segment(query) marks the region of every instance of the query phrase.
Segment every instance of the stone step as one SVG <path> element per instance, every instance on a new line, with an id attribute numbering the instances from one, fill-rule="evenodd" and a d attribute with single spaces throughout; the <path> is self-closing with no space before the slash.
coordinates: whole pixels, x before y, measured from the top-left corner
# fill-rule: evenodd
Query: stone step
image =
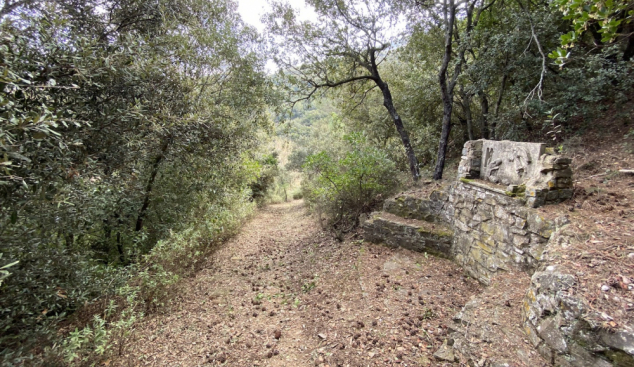
<path id="1" fill-rule="evenodd" d="M 423 198 L 405 193 L 390 199 L 386 200 L 383 207 L 383 211 L 403 218 L 420 220 L 432 223 L 445 223 L 450 222 L 452 214 L 445 207 L 447 202 L 446 197 L 447 194 L 443 191 L 437 190 L 431 193 L 428 198 Z"/>
<path id="2" fill-rule="evenodd" d="M 451 249 L 453 236 L 453 232 L 448 226 L 438 223 L 430 223 L 426 221 L 413 219 L 407 219 L 391 213 L 381 212 L 371 214 L 371 218 L 363 224 L 364 240 L 375 243 L 384 243 L 391 247 L 401 247 L 420 252 L 426 252 L 430 254 L 447 258 L 451 258 Z"/>

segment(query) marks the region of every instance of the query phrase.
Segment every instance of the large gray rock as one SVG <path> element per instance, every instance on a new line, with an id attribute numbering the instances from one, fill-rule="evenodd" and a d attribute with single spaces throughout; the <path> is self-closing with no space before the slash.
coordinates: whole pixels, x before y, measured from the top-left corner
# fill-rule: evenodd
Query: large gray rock
<path id="1" fill-rule="evenodd" d="M 575 276 L 567 273 L 565 269 L 555 266 L 549 266 L 533 274 L 531 284 L 525 298 L 523 310 L 524 327 L 530 341 L 544 357 L 552 361 L 555 365 L 581 367 L 602 366 L 634 367 L 634 334 L 631 329 L 624 328 L 614 331 L 608 331 L 591 321 L 598 318 L 583 299 L 573 295 L 568 291 L 578 286 Z"/>
<path id="2" fill-rule="evenodd" d="M 456 358 L 452 346 L 448 345 L 447 340 L 444 341 L 444 342 L 434 354 L 434 357 L 438 359 L 443 361 L 454 362 Z"/>

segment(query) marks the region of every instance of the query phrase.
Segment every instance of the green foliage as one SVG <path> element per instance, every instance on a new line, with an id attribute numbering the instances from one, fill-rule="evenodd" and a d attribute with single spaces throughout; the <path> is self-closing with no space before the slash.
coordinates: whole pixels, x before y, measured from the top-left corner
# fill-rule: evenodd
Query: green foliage
<path id="1" fill-rule="evenodd" d="M 254 162 L 262 130 L 268 129 L 266 86 L 257 33 L 239 20 L 234 3 L 226 0 L 190 1 L 176 0 L 80 3 L 63 1 L 32 1 L 0 19 L 0 238 L 0 277 L 0 359 L 7 365 L 25 362 L 36 348 L 55 345 L 57 323 L 89 303 L 122 296 L 119 291 L 131 286 L 137 296 L 120 307 L 116 320 L 105 319 L 106 337 L 100 319 L 76 330 L 65 344 L 67 359 L 83 360 L 89 351 L 106 352 L 104 340 L 125 334 L 126 325 L 160 304 L 165 293 L 176 280 L 196 270 L 201 256 L 230 234 L 254 206 L 249 202 L 249 185 L 261 175 L 262 167 Z"/>
<path id="2" fill-rule="evenodd" d="M 268 194 L 274 186 L 276 177 L 280 174 L 278 165 L 277 152 L 272 154 L 266 155 L 259 160 L 258 163 L 261 167 L 260 171 L 261 171 L 260 175 L 257 180 L 250 184 L 251 192 L 251 198 L 256 201 L 259 205 L 263 205 L 267 202 L 265 200 Z"/>
<path id="3" fill-rule="evenodd" d="M 573 29 L 561 36 L 561 47 L 552 52 L 549 57 L 555 60 L 556 64 L 563 65 L 571 54 L 567 50 L 584 41 L 580 38 L 587 32 L 591 33 L 595 43 L 612 43 L 626 40 L 633 35 L 623 34 L 634 19 L 634 6 L 631 1 L 621 0 L 609 0 L 605 1 L 589 0 L 556 0 L 551 4 L 563 13 L 563 19 L 570 21 Z"/>
<path id="4" fill-rule="evenodd" d="M 319 211 L 327 214 L 330 226 L 339 231 L 346 231 L 357 225 L 360 214 L 370 212 L 389 195 L 395 191 L 398 183 L 394 177 L 395 166 L 393 162 L 389 160 L 386 154 L 380 150 L 368 145 L 364 136 L 359 134 L 351 134 L 344 137 L 349 149 L 341 155 L 335 155 L 331 152 L 325 151 L 309 156 L 305 168 L 307 175 L 303 183 L 304 197 L 309 204 L 316 207 Z"/>

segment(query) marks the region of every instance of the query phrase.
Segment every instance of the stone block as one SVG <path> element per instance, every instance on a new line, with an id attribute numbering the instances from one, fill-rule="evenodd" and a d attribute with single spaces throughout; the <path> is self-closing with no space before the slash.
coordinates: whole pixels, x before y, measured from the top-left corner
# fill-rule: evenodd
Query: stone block
<path id="1" fill-rule="evenodd" d="M 524 248 L 530 244 L 530 239 L 525 236 L 518 235 L 514 235 L 513 238 L 513 243 L 516 247 L 523 248 Z"/>
<path id="2" fill-rule="evenodd" d="M 555 164 L 565 165 L 569 165 L 572 161 L 572 159 L 570 158 L 557 156 L 554 161 Z"/>
<path id="3" fill-rule="evenodd" d="M 612 349 L 619 350 L 624 352 L 630 355 L 630 360 L 634 363 L 634 332 L 631 331 L 621 330 L 614 332 L 602 329 L 599 333 L 599 339 L 600 343 Z"/>
<path id="4" fill-rule="evenodd" d="M 454 222 L 455 227 L 459 230 L 463 232 L 470 232 L 471 230 L 471 228 L 462 221 L 468 219 L 466 218 L 457 218 Z"/>
<path id="5" fill-rule="evenodd" d="M 524 328 L 524 332 L 528 339 L 534 347 L 537 347 L 542 341 L 542 339 L 538 336 L 537 331 L 530 325 L 525 323 Z"/>
<path id="6" fill-rule="evenodd" d="M 494 240 L 500 242 L 504 242 L 507 237 L 508 239 L 508 229 L 505 230 L 504 226 L 494 222 L 483 222 L 480 227 L 482 231 L 490 236 Z"/>
<path id="7" fill-rule="evenodd" d="M 488 271 L 495 272 L 501 269 L 502 270 L 508 270 L 508 267 L 504 264 L 506 263 L 496 256 L 490 256 L 486 258 L 486 261 L 484 265 L 485 265 Z"/>
<path id="8" fill-rule="evenodd" d="M 519 235 L 524 236 L 528 234 L 528 231 L 524 229 L 520 229 L 515 227 L 511 227 L 510 230 L 511 233 Z"/>
<path id="9" fill-rule="evenodd" d="M 526 202 L 527 206 L 531 207 L 532 208 L 536 208 L 544 205 L 545 203 L 545 198 L 541 196 L 537 197 L 528 197 Z"/>
<path id="10" fill-rule="evenodd" d="M 556 187 L 559 188 L 570 188 L 573 186 L 571 178 L 558 178 L 556 182 Z"/>
<path id="11" fill-rule="evenodd" d="M 514 228 L 519 229 L 525 229 L 527 226 L 527 220 L 519 216 L 514 218 L 514 222 L 512 225 Z"/>
<path id="12" fill-rule="evenodd" d="M 570 168 L 565 168 L 567 169 L 559 170 L 555 170 L 553 173 L 553 177 L 558 178 L 568 178 L 572 177 L 573 172 L 572 171 Z"/>
<path id="13" fill-rule="evenodd" d="M 484 252 L 479 246 L 474 246 L 469 253 L 470 258 L 474 260 L 474 261 L 478 263 L 483 264 L 486 262 L 486 258 L 488 257 L 488 253 Z"/>
<path id="14" fill-rule="evenodd" d="M 480 220 L 484 222 L 489 220 L 493 218 L 493 211 L 491 206 L 482 204 L 480 204 L 476 210 L 474 217 L 477 216 L 478 220 Z"/>
<path id="15" fill-rule="evenodd" d="M 490 244 L 486 243 L 482 241 L 475 241 L 475 245 L 481 250 L 487 253 L 488 254 L 492 254 L 494 251 L 495 247 Z"/>
<path id="16" fill-rule="evenodd" d="M 603 359 L 594 356 L 589 352 L 582 347 L 575 343 L 571 343 L 569 347 L 570 352 L 570 356 L 568 359 L 570 360 L 570 364 L 576 367 L 612 367 L 613 364 Z"/>
<path id="17" fill-rule="evenodd" d="M 539 335 L 550 348 L 560 353 L 564 353 L 568 350 L 568 346 L 564 336 L 559 329 L 559 326 L 554 317 L 542 320 L 539 324 L 536 329 Z"/>
<path id="18" fill-rule="evenodd" d="M 556 169 L 554 164 L 550 163 L 542 163 L 540 171 L 540 173 L 544 174 L 549 173 L 555 170 Z"/>
<path id="19" fill-rule="evenodd" d="M 498 141 L 484 140 L 482 147 L 483 157 L 482 155 L 481 178 L 488 181 L 505 185 L 512 184 L 522 184 L 530 177 L 534 177 L 539 175 L 539 167 L 538 162 L 540 157 L 544 152 L 544 145 L 537 143 L 524 143 L 508 141 Z"/>
<path id="20" fill-rule="evenodd" d="M 549 238 L 553 232 L 555 228 L 554 223 L 549 220 L 544 218 L 537 213 L 532 213 L 527 217 L 527 221 L 528 227 L 530 232 L 537 234 L 545 238 Z"/>
<path id="21" fill-rule="evenodd" d="M 506 211 L 504 206 L 500 205 L 499 205 L 495 207 L 494 211 L 494 215 L 499 219 L 500 219 L 505 222 L 509 222 L 511 218 L 510 214 Z"/>
<path id="22" fill-rule="evenodd" d="M 518 207 L 517 206 L 509 208 L 509 212 L 516 216 L 521 217 L 519 218 L 525 219 L 528 217 L 529 211 L 528 209 L 522 207 Z"/>
<path id="23" fill-rule="evenodd" d="M 533 192 L 527 191 L 522 201 L 530 207 L 539 207 L 547 203 L 554 203 L 564 199 L 556 193 L 551 193 L 546 198 L 546 191 L 557 189 L 571 188 L 571 178 L 573 173 L 570 167 L 571 159 L 555 155 L 552 149 L 547 149 L 543 144 L 506 141 L 479 140 L 465 143 L 463 154 L 459 169 L 459 176 L 479 179 L 502 185 L 509 185 L 513 188 L 512 192 L 524 185 L 526 187 L 533 186 Z M 503 204 L 508 206 L 510 201 L 498 199 L 494 201 L 481 196 L 477 198 L 493 205 Z M 476 185 L 477 181 L 473 181 L 472 185 Z M 495 189 L 489 187 L 490 191 Z"/>
<path id="24" fill-rule="evenodd" d="M 571 189 L 563 189 L 565 190 L 560 190 L 559 196 L 560 198 L 560 200 L 567 200 L 573 197 L 574 191 Z"/>
<path id="25" fill-rule="evenodd" d="M 553 154 L 548 154 L 542 157 L 541 156 L 542 164 L 543 165 L 554 165 L 558 157 L 559 156 L 557 156 Z"/>
<path id="26" fill-rule="evenodd" d="M 548 241 L 547 239 L 539 235 L 532 233 L 531 233 L 527 236 L 531 239 L 530 240 L 531 245 L 535 245 L 544 244 Z"/>
<path id="27" fill-rule="evenodd" d="M 551 190 L 553 191 L 549 191 L 546 195 L 546 201 L 555 201 L 559 198 L 559 194 L 558 190 Z"/>

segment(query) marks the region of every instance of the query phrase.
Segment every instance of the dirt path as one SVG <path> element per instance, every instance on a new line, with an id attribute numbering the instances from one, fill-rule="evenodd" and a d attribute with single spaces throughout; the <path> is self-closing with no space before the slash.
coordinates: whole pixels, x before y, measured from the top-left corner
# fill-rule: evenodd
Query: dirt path
<path id="1" fill-rule="evenodd" d="M 185 281 L 180 298 L 172 300 L 169 312 L 146 319 L 137 329 L 132 339 L 126 345 L 124 355 L 108 364 L 122 366 L 373 366 L 443 366 L 431 356 L 445 338 L 452 318 L 470 298 L 483 289 L 477 282 L 463 275 L 462 270 L 449 261 L 418 253 L 365 243 L 355 237 L 340 243 L 320 230 L 315 220 L 307 216 L 301 201 L 271 206 L 260 211 L 257 216 L 245 225 L 241 233 L 222 247 L 195 278 Z"/>

